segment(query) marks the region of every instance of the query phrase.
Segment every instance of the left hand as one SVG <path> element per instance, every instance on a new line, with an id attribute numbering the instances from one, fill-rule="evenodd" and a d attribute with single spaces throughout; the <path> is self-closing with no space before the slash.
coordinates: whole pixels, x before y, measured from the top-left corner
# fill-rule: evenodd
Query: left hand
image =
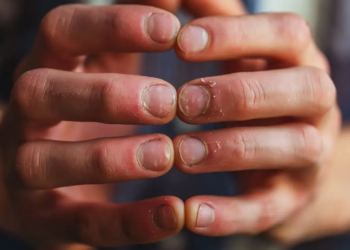
<path id="1" fill-rule="evenodd" d="M 178 116 L 184 121 L 191 124 L 202 124 L 216 122 L 230 122 L 231 127 L 217 131 L 199 132 L 178 136 L 174 141 L 176 166 L 181 170 L 191 174 L 226 171 L 240 171 L 240 178 L 245 194 L 238 197 L 225 197 L 203 196 L 193 197 L 186 202 L 186 223 L 188 228 L 195 233 L 210 236 L 222 236 L 240 233 L 260 233 L 283 223 L 290 223 L 289 218 L 297 212 L 301 213 L 312 201 L 312 197 L 322 195 L 316 192 L 331 169 L 333 150 L 340 128 L 340 116 L 336 102 L 336 91 L 333 83 L 328 74 L 328 63 L 313 41 L 309 27 L 303 19 L 294 14 L 262 14 L 239 17 L 208 17 L 195 20 L 184 27 L 179 33 L 177 52 L 180 57 L 188 61 L 198 62 L 218 60 L 226 60 L 225 67 L 231 74 L 195 80 L 184 85 L 179 91 L 179 107 Z M 247 73 L 231 73 L 238 71 Z"/>

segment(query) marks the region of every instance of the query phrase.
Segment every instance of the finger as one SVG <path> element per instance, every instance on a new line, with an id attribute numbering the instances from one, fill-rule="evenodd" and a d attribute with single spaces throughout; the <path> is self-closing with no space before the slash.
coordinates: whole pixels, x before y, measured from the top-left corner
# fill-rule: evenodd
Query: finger
<path id="1" fill-rule="evenodd" d="M 177 11 L 181 5 L 192 14 L 198 17 L 204 16 L 223 15 L 241 15 L 245 13 L 245 10 L 240 0 L 218 0 L 214 1 L 210 0 L 166 0 L 168 1 L 160 0 L 137 0 L 135 1 L 131 1 L 135 3 L 148 5 L 164 9 L 168 11 L 173 12 Z M 125 3 L 131 2 L 130 0 L 126 0 Z"/>
<path id="2" fill-rule="evenodd" d="M 123 3 L 123 2 L 127 3 L 131 3 L 130 2 L 143 5 L 147 5 L 152 6 L 169 11 L 174 13 L 175 12 L 180 8 L 182 1 L 183 0 L 166 0 L 168 1 L 160 0 L 125 0 L 121 2 Z"/>
<path id="3" fill-rule="evenodd" d="M 207 61 L 232 59 L 244 57 L 260 57 L 273 58 L 281 60 L 292 65 L 300 65 L 320 67 L 321 69 L 325 69 L 326 60 L 314 44 L 309 25 L 300 17 L 295 14 L 261 14 L 238 17 L 209 17 L 196 20 L 186 25 L 179 33 L 177 44 L 178 44 L 177 51 L 180 57 L 189 61 Z"/>
<path id="4" fill-rule="evenodd" d="M 97 54 L 103 52 L 133 52 L 162 51 L 170 49 L 172 47 L 180 25 L 178 19 L 170 13 L 152 7 L 127 5 L 103 6 L 77 5 L 66 5 L 55 9 L 48 14 L 42 22 L 34 49 L 29 58 L 21 68 L 20 73 L 33 68 L 42 67 L 54 68 L 68 70 L 74 69 L 81 61 L 79 57 L 88 54 Z"/>
<path id="5" fill-rule="evenodd" d="M 163 135 L 146 135 L 144 136 L 114 139 L 104 139 L 80 142 L 58 142 L 48 141 L 32 142 L 24 144 L 18 151 L 15 170 L 21 185 L 27 188 L 44 189 L 49 189 L 59 187 L 86 184 L 99 184 L 126 181 L 158 177 L 169 171 L 173 164 L 173 150 L 172 141 L 167 137 Z"/>
<path id="6" fill-rule="evenodd" d="M 240 234 L 244 233 L 255 234 L 260 233 L 278 224 L 287 218 L 305 204 L 309 198 L 308 195 L 301 193 L 287 187 L 275 188 L 258 192 L 253 194 L 230 198 L 226 197 L 204 196 L 199 196 L 191 198 L 185 202 L 186 225 L 189 230 L 195 233 L 208 236 L 225 236 L 235 234 Z"/>
<path id="7" fill-rule="evenodd" d="M 246 13 L 246 11 L 241 1 L 242 0 L 214 0 L 216 1 L 208 0 L 184 0 L 183 3 L 184 7 L 185 7 L 193 14 L 198 17 L 211 16 L 228 15 L 226 16 L 238 15 L 242 15 Z"/>
<path id="8" fill-rule="evenodd" d="M 336 102 L 336 89 L 331 79 L 326 72 L 312 67 L 304 67 L 280 70 L 249 73 L 240 73 L 202 79 L 198 79 L 183 86 L 179 91 L 179 106 L 178 115 L 183 121 L 193 124 L 201 124 L 211 122 L 236 121 L 244 121 L 253 119 L 283 117 L 283 116 L 304 117 L 313 117 L 322 115 L 326 113 L 333 107 Z"/>
<path id="9" fill-rule="evenodd" d="M 173 197 L 160 197 L 135 203 L 119 205 L 92 203 L 61 203 L 56 206 L 53 212 L 49 213 L 35 213 L 33 227 L 40 232 L 41 240 L 45 239 L 54 238 L 59 242 L 76 243 L 80 243 L 96 247 L 110 247 L 135 244 L 143 244 L 155 242 L 165 239 L 177 233 L 183 228 L 184 220 L 184 207 L 183 203 L 180 199 Z"/>
<path id="10" fill-rule="evenodd" d="M 59 121 L 63 120 L 76 121 L 93 121 L 105 123 L 144 124 L 162 124 L 170 121 L 175 116 L 176 91 L 170 84 L 158 79 L 136 76 L 113 74 L 91 74 L 75 73 L 52 70 L 41 69 L 27 72 L 17 81 L 13 91 L 11 100 L 15 109 L 25 118 L 33 120 L 46 121 Z"/>
<path id="11" fill-rule="evenodd" d="M 232 128 L 207 132 L 200 132 L 179 136 L 174 139 L 175 157 L 175 166 L 184 172 L 193 174 L 197 173 L 220 172 L 259 169 L 290 169 L 309 166 L 315 166 L 320 160 L 322 154 L 323 144 L 322 138 L 315 127 L 303 124 L 289 124 L 289 125 L 266 127 L 236 128 Z"/>

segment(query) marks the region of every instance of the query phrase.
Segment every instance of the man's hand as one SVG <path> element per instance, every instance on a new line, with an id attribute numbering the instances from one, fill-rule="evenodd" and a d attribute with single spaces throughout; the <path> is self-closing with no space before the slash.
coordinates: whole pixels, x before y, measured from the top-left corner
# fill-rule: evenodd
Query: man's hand
<path id="1" fill-rule="evenodd" d="M 195 16 L 198 17 L 210 16 L 221 15 L 241 15 L 245 13 L 245 10 L 241 1 L 242 0 L 120 0 L 121 3 L 149 5 L 163 9 L 171 12 L 175 12 L 181 7 L 185 9 Z"/>
<path id="2" fill-rule="evenodd" d="M 240 180 L 245 194 L 238 197 L 223 197 L 203 196 L 190 198 L 185 205 L 187 227 L 194 232 L 209 236 L 221 236 L 240 233 L 260 233 L 284 223 L 290 223 L 295 213 L 302 213 L 312 204 L 314 195 L 323 196 L 318 187 L 324 185 L 324 179 L 332 170 L 333 149 L 339 134 L 340 118 L 336 102 L 336 91 L 333 83 L 328 74 L 328 63 L 313 41 L 309 27 L 303 19 L 293 14 L 263 14 L 258 15 L 235 17 L 209 17 L 195 20 L 183 27 L 179 34 L 177 50 L 178 55 L 185 60 L 195 62 L 225 60 L 225 67 L 231 74 L 195 80 L 184 85 L 178 92 L 179 107 L 178 116 L 184 121 L 191 124 L 202 124 L 216 122 L 227 122 L 227 128 L 215 131 L 191 133 L 177 137 L 174 141 L 175 153 L 175 165 L 181 170 L 190 174 L 227 171 L 239 171 Z M 306 231 L 303 238 L 308 236 Z"/>
<path id="3" fill-rule="evenodd" d="M 0 129 L 1 139 L 0 199 L 1 203 L 0 224 L 2 229 L 15 233 L 37 248 L 48 249 L 66 249 L 80 243 L 95 246 L 109 246 L 155 242 L 177 233 L 183 226 L 184 214 L 182 201 L 174 197 L 161 197 L 133 204 L 113 205 L 108 203 L 110 197 L 105 186 L 85 186 L 89 184 L 102 184 L 157 177 L 166 173 L 173 165 L 173 150 L 172 141 L 164 135 L 150 135 L 116 138 L 116 136 L 131 134 L 134 130 L 112 124 L 165 124 L 174 118 L 176 103 L 176 91 L 170 84 L 159 79 L 129 75 L 137 72 L 135 52 L 165 51 L 173 47 L 180 24 L 176 17 L 169 13 L 152 7 L 132 6 L 115 6 L 97 7 L 78 5 L 68 5 L 56 9 L 47 15 L 43 21 L 33 51 L 18 69 L 16 80 L 10 103 L 5 112 Z M 108 74 L 104 72 L 121 72 L 130 74 Z"/>

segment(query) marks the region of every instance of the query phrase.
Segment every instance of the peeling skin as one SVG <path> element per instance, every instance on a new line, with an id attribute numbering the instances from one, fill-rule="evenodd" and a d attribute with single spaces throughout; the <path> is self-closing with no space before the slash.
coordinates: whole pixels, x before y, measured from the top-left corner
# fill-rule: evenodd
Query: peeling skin
<path id="1" fill-rule="evenodd" d="M 214 81 L 210 81 L 211 85 L 210 83 L 210 87 L 212 87 L 212 88 L 216 86 L 217 83 Z"/>
<path id="2" fill-rule="evenodd" d="M 221 142 L 220 141 L 216 141 L 214 142 L 210 142 L 206 143 L 209 145 L 212 144 L 216 144 L 217 148 L 213 151 L 214 154 L 218 152 L 217 151 L 221 149 Z M 210 135 L 213 133 L 209 133 Z"/>

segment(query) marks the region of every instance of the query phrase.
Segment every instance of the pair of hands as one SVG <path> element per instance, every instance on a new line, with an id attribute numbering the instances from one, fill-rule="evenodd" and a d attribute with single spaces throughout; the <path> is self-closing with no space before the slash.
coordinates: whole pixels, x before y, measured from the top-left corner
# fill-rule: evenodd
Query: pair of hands
<path id="1" fill-rule="evenodd" d="M 43 21 L 33 50 L 18 68 L 11 100 L 3 115 L 1 127 L 1 200 L 0 223 L 1 227 L 18 235 L 38 248 L 63 249 L 76 249 L 78 244 L 97 246 L 109 246 L 156 242 L 179 232 L 185 224 L 194 233 L 211 236 L 219 236 L 241 233 L 258 233 L 273 228 L 272 235 L 283 241 L 298 241 L 315 232 L 310 226 L 324 208 L 315 207 L 315 198 L 324 195 L 319 190 L 324 187 L 324 176 L 328 177 L 339 132 L 340 118 L 335 99 L 335 88 L 327 73 L 327 62 L 314 43 L 308 26 L 304 20 L 294 14 L 272 14 L 233 16 L 210 16 L 215 14 L 241 14 L 239 2 L 229 1 L 188 1 L 183 3 L 198 16 L 209 16 L 195 20 L 181 28 L 177 18 L 164 10 L 146 6 L 126 5 L 99 7 L 76 5 L 62 6 L 49 13 Z M 184 203 L 176 197 L 160 197 L 132 204 L 109 204 L 109 187 L 103 184 L 157 177 L 166 173 L 174 164 L 182 171 L 193 174 L 207 172 L 238 171 L 246 194 L 239 197 L 193 197 Z M 186 84 L 177 91 L 168 83 L 160 79 L 137 76 L 140 59 L 138 52 L 159 52 L 174 48 L 180 58 L 191 62 L 223 61 L 227 75 L 198 79 Z M 184 122 L 195 124 L 226 122 L 226 129 L 178 136 L 173 141 L 164 135 L 148 135 L 132 137 L 118 137 L 133 134 L 135 127 L 113 124 L 163 124 L 172 120 L 176 113 Z M 164 1 L 141 1 L 171 10 L 177 8 L 180 1 L 168 1 L 169 6 L 162 6 Z M 317 236 L 329 230 L 324 228 Z"/>

